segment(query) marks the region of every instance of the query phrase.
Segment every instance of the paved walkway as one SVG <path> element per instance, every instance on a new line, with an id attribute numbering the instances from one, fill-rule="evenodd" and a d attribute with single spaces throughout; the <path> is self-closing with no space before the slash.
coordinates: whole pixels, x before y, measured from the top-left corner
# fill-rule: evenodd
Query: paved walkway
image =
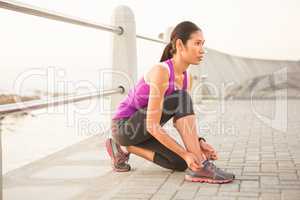
<path id="1" fill-rule="evenodd" d="M 199 122 L 201 133 L 211 143 L 215 146 L 220 155 L 220 159 L 215 163 L 221 167 L 236 173 L 237 179 L 231 184 L 217 185 L 198 183 L 192 183 L 184 181 L 184 172 L 174 172 L 161 168 L 132 154 L 130 162 L 134 169 L 127 173 L 115 173 L 111 171 L 110 162 L 104 150 L 104 137 L 97 135 L 54 154 L 8 173 L 4 177 L 4 199 L 10 200 L 25 199 L 49 199 L 53 200 L 68 199 L 74 200 L 85 199 L 93 200 L 100 199 L 193 199 L 248 200 L 252 199 L 271 200 L 300 200 L 300 116 L 299 112 L 300 104 L 299 100 L 290 100 L 286 108 L 283 101 L 255 101 L 251 106 L 250 101 L 230 101 L 221 106 L 215 102 L 206 102 L 204 106 L 197 106 Z M 174 136 L 179 136 L 169 122 L 165 127 Z M 282 123 L 286 118 L 288 123 Z"/>

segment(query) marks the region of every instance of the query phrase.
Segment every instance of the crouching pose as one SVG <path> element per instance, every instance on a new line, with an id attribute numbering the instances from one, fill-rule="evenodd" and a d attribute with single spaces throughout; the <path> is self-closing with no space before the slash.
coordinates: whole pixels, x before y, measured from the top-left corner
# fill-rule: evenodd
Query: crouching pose
<path id="1" fill-rule="evenodd" d="M 218 158 L 217 152 L 210 144 L 206 143 L 205 139 L 199 136 L 196 126 L 196 117 L 193 108 L 193 103 L 190 94 L 192 83 L 191 75 L 186 71 L 191 64 L 199 64 L 203 58 L 204 52 L 203 44 L 204 44 L 203 32 L 193 22 L 185 21 L 178 24 L 174 29 L 171 35 L 170 41 L 165 48 L 160 62 L 156 64 L 146 73 L 129 92 L 126 98 L 121 101 L 112 119 L 112 138 L 106 139 L 106 147 L 109 154 L 112 159 L 112 165 L 114 170 L 120 172 L 128 171 L 131 169 L 128 163 L 130 153 L 135 154 L 160 166 L 169 169 L 179 171 L 186 171 L 185 179 L 189 181 L 213 183 L 226 183 L 230 182 L 235 178 L 234 174 L 227 172 L 215 166 L 212 161 Z M 184 147 L 177 142 L 161 127 L 172 118 L 175 127 L 184 143 Z"/>

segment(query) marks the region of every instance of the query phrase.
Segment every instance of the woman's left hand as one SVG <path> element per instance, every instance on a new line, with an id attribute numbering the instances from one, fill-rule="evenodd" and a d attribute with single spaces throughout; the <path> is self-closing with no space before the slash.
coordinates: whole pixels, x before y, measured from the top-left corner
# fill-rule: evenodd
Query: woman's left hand
<path id="1" fill-rule="evenodd" d="M 211 160 L 216 160 L 218 159 L 218 155 L 216 151 L 211 145 L 206 142 L 205 142 L 202 140 L 200 140 L 200 145 L 201 149 L 207 158 Z"/>

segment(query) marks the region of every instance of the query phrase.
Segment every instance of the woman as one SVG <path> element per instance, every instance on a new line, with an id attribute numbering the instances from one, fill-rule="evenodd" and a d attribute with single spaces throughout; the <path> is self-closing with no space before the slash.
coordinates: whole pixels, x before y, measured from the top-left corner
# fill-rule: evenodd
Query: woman
<path id="1" fill-rule="evenodd" d="M 186 71 L 190 64 L 199 64 L 203 58 L 204 52 L 203 46 L 204 42 L 202 31 L 193 22 L 185 21 L 176 26 L 172 32 L 169 44 L 166 46 L 161 58 L 161 62 L 153 66 L 138 82 L 119 105 L 112 119 L 112 138 L 106 139 L 106 147 L 109 154 L 112 159 L 112 166 L 115 171 L 130 171 L 130 166 L 127 162 L 131 153 L 135 154 L 165 168 L 180 171 L 186 171 L 185 180 L 192 181 L 214 183 L 225 183 L 230 182 L 235 178 L 234 174 L 226 172 L 216 167 L 210 160 L 216 160 L 218 156 L 213 147 L 207 143 L 204 138 L 198 137 L 198 131 L 196 128 L 196 118 L 191 97 L 189 93 L 192 87 L 192 82 L 191 75 L 188 75 Z M 162 127 L 162 126 L 173 117 L 173 123 L 182 138 L 185 148 L 176 142 Z"/>

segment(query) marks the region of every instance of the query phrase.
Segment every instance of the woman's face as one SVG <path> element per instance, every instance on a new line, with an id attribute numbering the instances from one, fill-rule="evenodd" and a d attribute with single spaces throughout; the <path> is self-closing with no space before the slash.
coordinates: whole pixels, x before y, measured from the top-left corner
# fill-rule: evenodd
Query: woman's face
<path id="1" fill-rule="evenodd" d="M 203 46 L 205 41 L 203 35 L 204 34 L 200 31 L 195 31 L 197 32 L 192 33 L 186 43 L 186 45 L 183 45 L 180 51 L 181 56 L 184 61 L 190 64 L 194 64 L 196 65 L 200 63 L 203 60 L 204 56 L 204 46 Z"/>

